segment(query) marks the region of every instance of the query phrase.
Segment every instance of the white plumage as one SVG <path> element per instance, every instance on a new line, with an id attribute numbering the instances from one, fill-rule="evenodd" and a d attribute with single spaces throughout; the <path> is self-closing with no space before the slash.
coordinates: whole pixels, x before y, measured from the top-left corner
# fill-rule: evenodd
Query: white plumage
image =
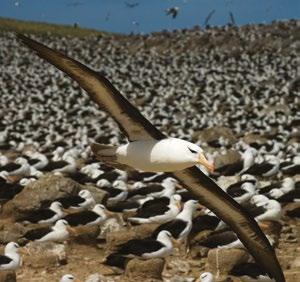
<path id="1" fill-rule="evenodd" d="M 18 244 L 14 242 L 10 242 L 5 246 L 4 255 L 1 255 L 0 258 L 0 270 L 13 270 L 13 271 L 19 268 L 21 263 L 21 258 L 19 254 L 19 248 L 20 248 Z"/>

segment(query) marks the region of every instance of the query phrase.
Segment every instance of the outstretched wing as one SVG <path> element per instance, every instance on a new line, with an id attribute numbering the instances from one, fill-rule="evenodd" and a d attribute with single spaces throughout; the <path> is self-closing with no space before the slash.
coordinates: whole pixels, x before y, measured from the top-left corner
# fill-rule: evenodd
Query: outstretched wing
<path id="1" fill-rule="evenodd" d="M 127 100 L 111 84 L 107 79 L 82 64 L 23 35 L 18 35 L 18 38 L 25 44 L 36 51 L 39 56 L 45 59 L 66 73 L 72 78 L 76 80 L 82 88 L 86 90 L 89 96 L 103 109 L 110 113 L 131 141 L 145 139 L 162 139 L 166 137 L 156 128 Z M 278 282 L 284 282 L 285 280 L 273 249 L 255 221 L 243 208 L 228 195 L 211 179 L 204 174 L 196 167 L 193 167 L 182 171 L 175 172 L 174 175 L 198 198 L 200 203 L 206 206 L 229 225 L 237 234 L 242 242 L 253 256 L 268 272 Z"/>
<path id="2" fill-rule="evenodd" d="M 138 109 L 131 104 L 105 77 L 97 73 L 86 66 L 73 59 L 70 58 L 65 55 L 21 34 L 17 34 L 18 38 L 26 45 L 35 51 L 42 58 L 46 60 L 67 74 L 77 82 L 98 105 L 112 116 L 122 130 L 127 136 L 130 141 L 145 139 L 162 139 L 166 137 L 141 114 Z"/>
<path id="3" fill-rule="evenodd" d="M 285 281 L 281 268 L 275 254 L 275 252 L 267 239 L 252 216 L 215 183 L 212 179 L 206 176 L 201 170 L 195 166 L 181 171 L 175 172 L 172 174 L 189 190 L 198 198 L 200 203 L 208 208 L 232 228 L 242 242 L 258 263 L 264 267 L 269 274 L 279 282 Z"/>

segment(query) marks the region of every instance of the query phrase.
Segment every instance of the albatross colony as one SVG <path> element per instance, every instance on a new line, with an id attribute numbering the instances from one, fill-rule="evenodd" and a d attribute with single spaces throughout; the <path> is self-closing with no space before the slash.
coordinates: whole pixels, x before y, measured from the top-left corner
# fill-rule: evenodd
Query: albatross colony
<path id="1" fill-rule="evenodd" d="M 160 131 L 148 120 L 103 76 L 75 60 L 68 57 L 61 53 L 23 35 L 19 34 L 18 38 L 26 45 L 35 51 L 40 56 L 67 74 L 79 84 L 98 105 L 112 116 L 127 137 L 129 142 L 125 145 L 115 146 L 108 144 L 92 144 L 92 150 L 99 159 L 110 165 L 124 170 L 133 169 L 155 172 L 170 172 L 198 199 L 200 203 L 206 206 L 232 228 L 239 238 L 255 259 L 277 282 L 285 281 L 282 271 L 272 247 L 254 219 L 236 202 L 197 166 L 200 165 L 212 171 L 214 166 L 208 162 L 202 149 L 198 146 L 190 142 L 175 138 L 170 138 Z"/>

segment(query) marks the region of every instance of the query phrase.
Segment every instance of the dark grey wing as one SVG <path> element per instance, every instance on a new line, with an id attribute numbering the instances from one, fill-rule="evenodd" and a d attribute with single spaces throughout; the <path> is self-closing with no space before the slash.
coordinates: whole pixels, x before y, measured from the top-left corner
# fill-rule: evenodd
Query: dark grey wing
<path id="1" fill-rule="evenodd" d="M 264 163 L 255 164 L 245 171 L 244 170 L 243 174 L 260 175 L 261 175 L 273 169 L 274 166 L 275 165 L 267 162 L 262 162 Z"/>
<path id="2" fill-rule="evenodd" d="M 194 166 L 184 170 L 173 173 L 176 178 L 189 190 L 198 198 L 200 203 L 208 208 L 232 228 L 242 242 L 251 254 L 268 272 L 271 276 L 275 278 L 277 282 L 281 282 L 285 281 L 282 271 L 273 249 L 266 237 L 259 227 L 257 223 L 250 214 L 235 201 L 210 178 L 205 175 L 201 170 Z"/>
<path id="3" fill-rule="evenodd" d="M 133 217 L 144 218 L 148 218 L 165 214 L 169 209 L 169 207 L 163 203 L 158 203 L 150 206 L 144 207 L 143 207 L 137 211 L 136 215 Z"/>
<path id="4" fill-rule="evenodd" d="M 133 239 L 135 240 L 131 240 L 126 243 L 122 244 L 118 250 L 117 253 L 125 256 L 131 255 L 140 256 L 145 253 L 151 253 L 156 251 L 160 249 L 165 246 L 161 243 L 153 239 L 141 239 L 143 240 Z"/>
<path id="5" fill-rule="evenodd" d="M 40 228 L 34 229 L 27 231 L 23 237 L 29 240 L 36 240 L 40 239 L 49 233 L 53 231 L 52 230 L 50 227 L 42 227 Z"/>
<path id="6" fill-rule="evenodd" d="M 6 256 L 0 255 L 0 267 L 2 265 L 9 264 L 12 260 L 12 259 Z"/>
<path id="7" fill-rule="evenodd" d="M 63 218 L 68 222 L 70 226 L 74 226 L 85 225 L 91 222 L 95 221 L 100 217 L 95 212 L 91 211 L 83 211 L 81 212 L 68 214 Z"/>
<path id="8" fill-rule="evenodd" d="M 236 235 L 233 231 L 223 231 L 225 232 L 214 233 L 216 234 L 211 234 L 206 238 L 204 238 L 198 242 L 197 243 L 201 246 L 203 246 L 209 248 L 215 248 L 219 246 L 223 246 L 231 243 L 237 240 L 238 239 Z"/>
<path id="9" fill-rule="evenodd" d="M 128 192 L 128 198 L 138 195 L 144 196 L 149 194 L 152 193 L 156 193 L 161 192 L 164 188 L 164 187 L 158 184 L 153 184 L 151 185 L 137 189 L 132 190 Z"/>
<path id="10" fill-rule="evenodd" d="M 146 209 L 154 207 L 155 208 L 156 206 L 165 205 L 165 206 L 169 205 L 170 201 L 171 200 L 167 197 L 162 197 L 160 198 L 155 198 L 147 201 L 143 203 L 140 209 Z"/>
<path id="11" fill-rule="evenodd" d="M 174 219 L 174 220 L 161 224 L 160 226 L 155 229 L 151 236 L 153 238 L 157 238 L 157 235 L 161 232 L 159 231 L 165 230 L 169 231 L 172 235 L 173 238 L 178 239 L 180 235 L 185 229 L 187 226 L 188 222 L 186 222 L 180 219 Z"/>
<path id="12" fill-rule="evenodd" d="M 109 193 L 109 197 L 115 197 L 123 192 L 124 192 L 124 190 L 116 188 L 111 187 L 107 188 L 108 187 L 102 187 L 101 190 L 103 190 Z"/>
<path id="13" fill-rule="evenodd" d="M 280 188 L 281 184 L 281 182 L 274 182 L 276 183 L 271 183 L 271 184 L 258 189 L 259 194 L 266 194 L 272 190 L 272 189 L 276 188 Z"/>
<path id="14" fill-rule="evenodd" d="M 85 199 L 77 195 L 72 196 L 59 198 L 54 201 L 56 201 L 60 202 L 62 204 L 63 208 L 67 209 L 71 207 L 79 207 L 79 205 L 86 201 Z"/>
<path id="15" fill-rule="evenodd" d="M 13 163 L 10 163 L 6 164 L 7 165 L 1 167 L 1 170 L 4 171 L 11 172 L 20 168 L 22 166 L 19 164 Z"/>
<path id="16" fill-rule="evenodd" d="M 205 215 L 202 215 L 195 217 L 192 222 L 192 229 L 191 231 L 192 237 L 205 230 L 214 230 L 218 225 L 220 221 L 220 219 L 219 218 L 215 216 Z"/>
<path id="17" fill-rule="evenodd" d="M 55 216 L 56 214 L 53 210 L 49 209 L 42 209 L 38 210 L 29 215 L 29 216 L 22 218 L 23 221 L 28 221 L 34 223 L 36 223 L 42 220 L 46 220 L 51 218 Z"/>
<path id="18" fill-rule="evenodd" d="M 67 74 L 79 84 L 87 93 L 100 107 L 111 115 L 118 124 L 122 130 L 127 136 L 130 141 L 150 139 L 155 139 L 159 140 L 167 137 L 162 133 L 149 121 L 140 113 L 138 109 L 131 104 L 105 77 L 97 73 L 86 66 L 73 59 L 70 58 L 65 55 L 21 34 L 17 34 L 18 38 L 26 45 L 35 51 L 39 56 L 55 66 Z"/>
<path id="19" fill-rule="evenodd" d="M 226 191 L 228 194 L 229 195 L 234 198 L 236 197 L 240 197 L 245 194 L 248 193 L 248 192 L 241 188 L 238 190 L 237 188 L 235 191 L 231 191 L 229 192 L 228 190 Z"/>

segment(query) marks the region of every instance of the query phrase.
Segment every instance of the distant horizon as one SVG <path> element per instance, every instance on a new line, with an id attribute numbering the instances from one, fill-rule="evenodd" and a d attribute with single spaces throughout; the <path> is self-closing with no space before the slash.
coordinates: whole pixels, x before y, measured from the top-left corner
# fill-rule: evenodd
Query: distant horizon
<path id="1" fill-rule="evenodd" d="M 30 20 L 26 20 L 14 18 L 4 17 L 0 16 L 0 19 L 8 20 L 17 21 L 28 23 L 39 24 L 63 26 L 73 28 L 75 24 L 66 24 L 56 23 L 44 21 Z M 272 20 L 271 22 L 257 23 L 249 23 L 241 25 L 234 25 L 237 27 L 241 27 L 249 25 L 271 25 L 272 23 L 281 22 L 296 21 L 300 21 L 299 19 L 295 19 L 291 18 L 292 19 L 284 19 Z M 199 27 L 204 30 L 206 29 L 204 26 L 196 25 L 186 28 L 184 27 L 180 28 L 168 29 L 164 29 L 147 33 L 135 33 L 133 34 L 140 35 L 145 35 L 153 33 L 157 33 L 162 32 L 166 30 L 171 32 L 177 30 L 189 29 L 193 29 L 197 27 Z M 85 30 L 88 30 L 98 32 L 105 32 L 118 34 L 123 35 L 129 35 L 133 33 L 124 33 L 99 29 L 91 27 L 82 26 L 78 25 L 78 28 Z M 227 26 L 225 25 L 210 25 L 209 28 L 221 28 Z"/>
<path id="2" fill-rule="evenodd" d="M 284 1 L 286 0 L 245 0 L 243 1 L 233 0 L 134 0 L 53 0 L 49 1 L 43 0 L 0 0 L 0 17 L 26 21 L 40 22 L 52 24 L 67 25 L 71 25 L 78 24 L 81 28 L 85 28 L 118 33 L 128 34 L 132 32 L 137 33 L 147 33 L 178 29 L 189 28 L 196 26 L 205 27 L 204 23 L 210 13 L 212 13 L 208 24 L 212 26 L 224 26 L 233 21 L 238 26 L 242 26 L 248 24 L 267 24 L 274 21 L 295 20 L 299 20 L 300 10 L 300 1 L 296 0 Z M 177 16 L 173 19 L 171 15 L 166 15 L 166 10 L 173 7 L 179 7 Z"/>

